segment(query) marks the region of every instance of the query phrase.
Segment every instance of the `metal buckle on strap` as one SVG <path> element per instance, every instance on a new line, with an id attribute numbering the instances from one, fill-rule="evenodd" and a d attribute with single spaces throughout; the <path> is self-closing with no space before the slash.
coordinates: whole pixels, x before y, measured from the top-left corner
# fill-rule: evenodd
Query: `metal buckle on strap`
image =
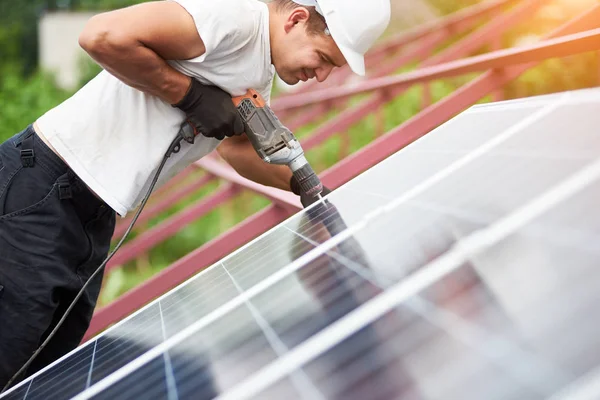
<path id="1" fill-rule="evenodd" d="M 21 156 L 20 156 L 23 167 L 29 168 L 34 166 L 34 162 L 35 156 L 33 149 L 24 149 L 20 151 Z"/>

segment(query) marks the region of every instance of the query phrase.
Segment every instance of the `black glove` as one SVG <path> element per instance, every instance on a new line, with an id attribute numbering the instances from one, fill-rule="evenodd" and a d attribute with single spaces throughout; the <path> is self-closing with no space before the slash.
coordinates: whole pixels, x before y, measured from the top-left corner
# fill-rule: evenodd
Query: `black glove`
<path id="1" fill-rule="evenodd" d="M 192 78 L 191 84 L 184 98 L 178 103 L 172 106 L 180 109 L 185 112 L 187 121 L 194 130 L 195 135 L 201 134 L 207 137 L 223 140 L 225 136 L 230 137 L 244 133 L 244 124 L 242 119 L 233 103 L 232 97 L 227 93 L 218 87 L 204 85 L 196 79 Z"/>
<path id="2" fill-rule="evenodd" d="M 290 180 L 290 187 L 292 192 L 300 197 L 301 202 L 304 208 L 306 208 L 318 200 L 318 196 L 309 196 L 305 193 L 300 190 L 300 185 L 294 175 Z M 323 187 L 323 191 L 321 192 L 321 196 L 325 196 L 332 192 L 330 189 L 324 186 Z"/>

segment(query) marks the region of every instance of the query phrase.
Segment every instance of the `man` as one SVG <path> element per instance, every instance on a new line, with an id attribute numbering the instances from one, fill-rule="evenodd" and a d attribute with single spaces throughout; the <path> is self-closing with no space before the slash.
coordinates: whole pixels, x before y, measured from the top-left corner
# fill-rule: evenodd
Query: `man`
<path id="1" fill-rule="evenodd" d="M 310 200 L 301 195 L 288 167 L 266 164 L 258 157 L 243 132 L 243 125 L 230 99 L 253 87 L 268 101 L 275 72 L 289 85 L 315 78 L 322 83 L 334 68 L 348 63 L 357 74 L 364 74 L 364 54 L 389 23 L 389 0 L 276 0 L 267 4 L 254 0 L 178 0 L 151 2 L 91 17 L 78 42 L 104 70 L 66 102 L 46 113 L 24 131 L 0 145 L 0 349 L 0 388 L 11 378 L 49 334 L 84 283 L 107 256 L 117 213 L 122 216 L 138 207 L 168 147 L 184 121 L 191 123 L 199 135 L 193 145 L 184 143 L 180 151 L 169 158 L 159 181 L 159 185 L 214 149 L 243 176 L 263 184 L 296 192 L 307 206 Z M 37 357 L 27 372 L 33 373 L 77 346 L 87 328 L 102 284 L 100 275 L 92 282 L 51 341 Z"/>

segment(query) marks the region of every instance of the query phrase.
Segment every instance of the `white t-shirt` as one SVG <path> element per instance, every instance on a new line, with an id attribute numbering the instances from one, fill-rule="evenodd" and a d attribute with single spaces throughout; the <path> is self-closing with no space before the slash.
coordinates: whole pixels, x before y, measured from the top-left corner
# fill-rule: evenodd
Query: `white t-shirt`
<path id="1" fill-rule="evenodd" d="M 136 208 L 142 200 L 163 157 L 185 117 L 183 112 L 158 98 L 144 93 L 125 84 L 107 72 L 103 71 L 70 98 L 41 117 L 36 123 L 43 135 L 79 177 L 98 195 L 121 216 Z M 233 96 L 243 95 L 249 88 L 255 88 L 269 103 L 275 68 L 271 64 L 269 33 L 269 17 L 267 5 L 257 0 L 174 0 L 186 9 L 194 19 L 197 28 L 206 48 L 205 55 L 189 60 L 168 61 L 175 69 L 204 83 L 219 86 Z M 181 151 L 169 158 L 158 182 L 157 188 L 190 164 L 214 150 L 221 141 L 199 135 L 193 145 L 183 142 Z"/>

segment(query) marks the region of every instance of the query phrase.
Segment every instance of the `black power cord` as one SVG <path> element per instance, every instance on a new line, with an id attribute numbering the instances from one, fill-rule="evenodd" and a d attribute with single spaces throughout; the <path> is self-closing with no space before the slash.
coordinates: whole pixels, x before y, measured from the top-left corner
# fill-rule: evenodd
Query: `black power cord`
<path id="1" fill-rule="evenodd" d="M 12 377 L 0 392 L 0 395 L 6 391 L 12 384 L 31 364 L 34 360 L 45 347 L 56 333 L 91 281 L 105 266 L 121 246 L 129 234 L 147 202 L 155 186 L 167 160 L 173 154 L 179 152 L 181 139 L 183 141 L 182 130 L 174 140 L 173 140 L 163 158 L 146 194 L 141 203 L 139 208 L 125 233 L 114 249 L 103 262 L 88 279 L 70 305 L 60 320 L 49 335 L 29 359 Z M 190 142 L 187 138 L 188 142 L 193 143 L 193 138 Z"/>

